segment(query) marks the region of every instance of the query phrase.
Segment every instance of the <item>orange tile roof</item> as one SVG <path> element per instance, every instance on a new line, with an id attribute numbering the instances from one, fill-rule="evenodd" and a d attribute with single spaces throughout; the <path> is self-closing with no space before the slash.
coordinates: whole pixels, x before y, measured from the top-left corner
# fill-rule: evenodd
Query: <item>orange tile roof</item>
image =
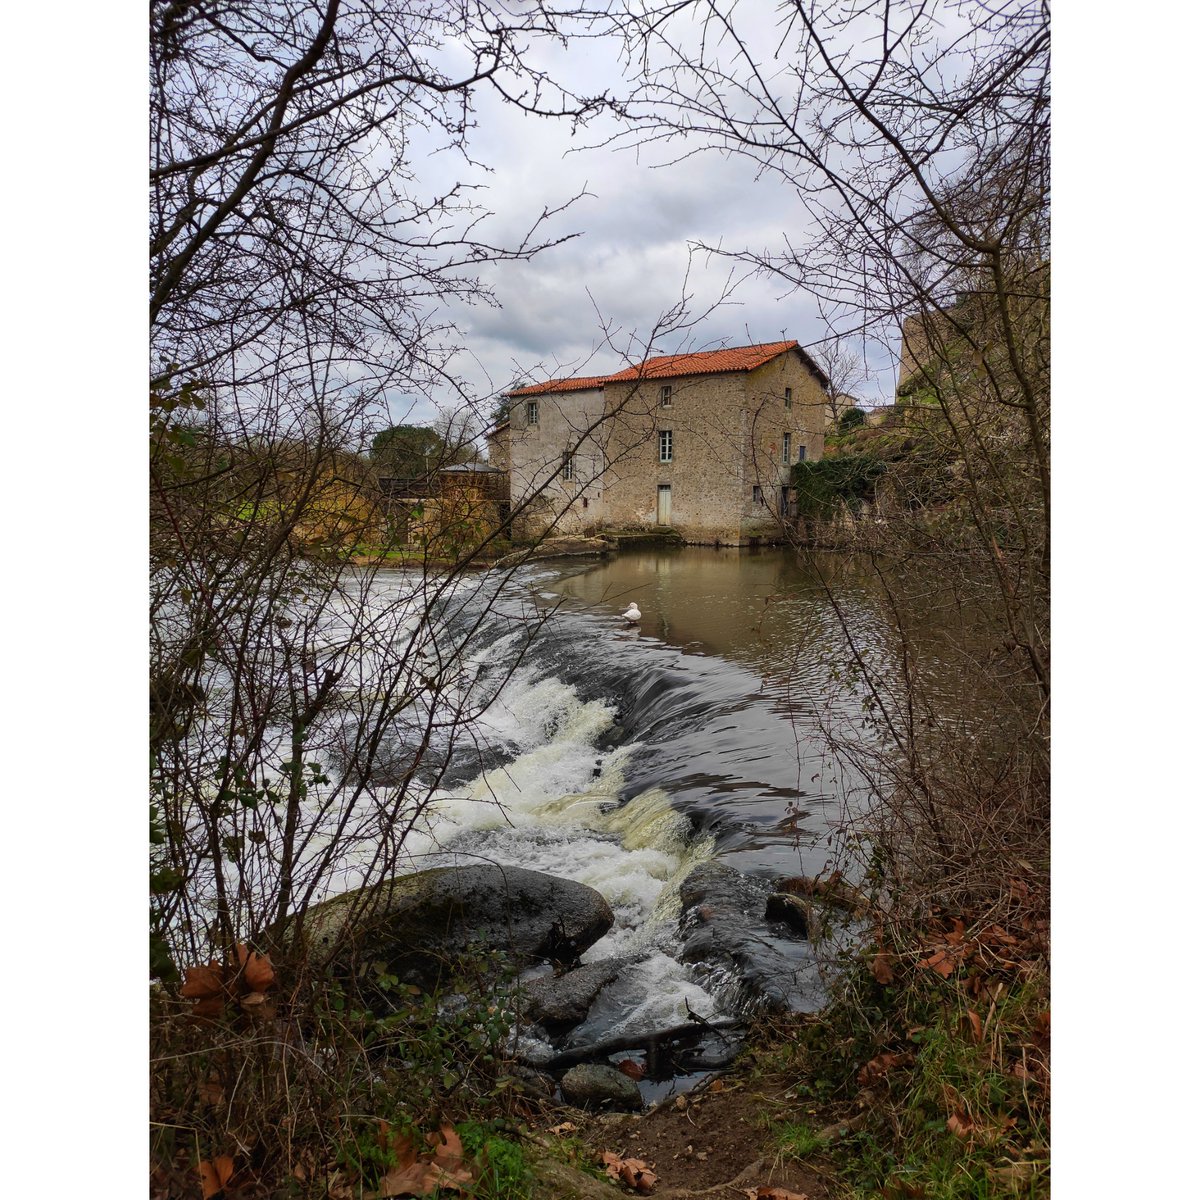
<path id="1" fill-rule="evenodd" d="M 559 379 L 523 387 L 506 393 L 510 396 L 529 396 L 551 392 L 565 392 L 583 390 L 600 387 L 612 376 L 596 376 Z"/>
<path id="2" fill-rule="evenodd" d="M 749 371 L 761 366 L 789 350 L 800 347 L 794 339 L 779 342 L 695 353 L 654 357 L 608 377 L 609 382 L 624 382 L 647 378 L 671 378 L 688 375 L 725 373 Z"/>
<path id="3" fill-rule="evenodd" d="M 619 372 L 605 376 L 557 379 L 511 391 L 509 396 L 528 396 L 552 392 L 567 392 L 602 387 L 610 383 L 634 382 L 644 379 L 662 379 L 693 375 L 741 372 L 754 370 L 789 350 L 796 349 L 813 372 L 824 382 L 824 375 L 795 339 L 777 342 L 694 353 L 653 357 Z"/>

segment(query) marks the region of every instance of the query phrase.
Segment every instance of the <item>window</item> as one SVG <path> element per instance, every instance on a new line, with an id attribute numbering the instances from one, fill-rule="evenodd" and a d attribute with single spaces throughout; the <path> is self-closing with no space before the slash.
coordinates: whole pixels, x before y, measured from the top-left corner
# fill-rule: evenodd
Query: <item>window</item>
<path id="1" fill-rule="evenodd" d="M 806 446 L 802 444 L 797 446 L 796 453 L 796 462 L 806 461 Z"/>
<path id="2" fill-rule="evenodd" d="M 784 407 L 787 409 L 791 409 L 793 400 L 793 392 L 791 387 L 786 387 L 784 393 Z"/>
<path id="3" fill-rule="evenodd" d="M 783 433 L 783 445 L 782 458 L 784 465 L 791 462 L 791 433 Z"/>
<path id="4" fill-rule="evenodd" d="M 658 435 L 659 445 L 659 459 L 660 463 L 669 463 L 673 461 L 673 432 L 670 430 L 660 430 Z"/>
<path id="5" fill-rule="evenodd" d="M 566 452 L 563 457 L 563 470 L 562 472 L 564 481 L 573 481 L 576 475 L 575 468 L 575 455 Z"/>
<path id="6" fill-rule="evenodd" d="M 761 485 L 754 485 L 752 489 L 752 500 L 754 505 L 759 506 L 763 506 L 765 502 Z"/>
<path id="7" fill-rule="evenodd" d="M 665 385 L 660 388 L 660 393 L 659 402 L 661 407 L 672 407 L 672 385 Z"/>
<path id="8" fill-rule="evenodd" d="M 534 400 L 529 400 L 526 406 L 527 424 L 533 426 L 539 424 L 539 408 L 538 401 Z"/>

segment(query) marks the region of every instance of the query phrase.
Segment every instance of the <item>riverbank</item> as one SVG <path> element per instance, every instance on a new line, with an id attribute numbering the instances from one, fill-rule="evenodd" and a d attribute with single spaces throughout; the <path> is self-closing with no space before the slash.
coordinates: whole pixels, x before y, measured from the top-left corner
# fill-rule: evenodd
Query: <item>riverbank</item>
<path id="1" fill-rule="evenodd" d="M 970 1200 L 1049 1196 L 1049 1055 L 1048 962 L 1041 931 L 1043 897 L 1038 896 L 1021 917 L 1035 930 L 1018 937 L 1001 928 L 963 929 L 963 940 L 941 943 L 962 950 L 949 975 L 929 964 L 931 940 L 956 936 L 958 922 L 918 938 L 907 965 L 898 955 L 864 955 L 835 1000 L 820 1014 L 759 1022 L 732 1068 L 693 1093 L 669 1100 L 644 1114 L 598 1115 L 571 1110 L 549 1113 L 541 1133 L 534 1132 L 534 1200 L 563 1196 L 587 1200 L 613 1194 L 590 1180 L 607 1156 L 640 1161 L 655 1178 L 647 1193 L 674 1200 L 703 1195 L 744 1195 L 755 1200 L 867 1200 Z M 1011 959 L 988 955 L 988 946 L 1004 946 Z"/>

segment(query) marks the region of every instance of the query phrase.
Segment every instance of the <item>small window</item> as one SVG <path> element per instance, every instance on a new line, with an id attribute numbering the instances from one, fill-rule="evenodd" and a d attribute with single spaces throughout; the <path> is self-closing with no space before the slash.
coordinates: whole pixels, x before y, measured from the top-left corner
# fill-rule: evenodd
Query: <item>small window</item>
<path id="1" fill-rule="evenodd" d="M 527 424 L 533 426 L 539 424 L 539 405 L 537 400 L 529 400 L 526 406 Z"/>
<path id="2" fill-rule="evenodd" d="M 575 468 L 575 455 L 566 452 L 563 457 L 563 479 L 566 481 L 573 481 L 576 475 Z"/>
<path id="3" fill-rule="evenodd" d="M 791 410 L 793 401 L 793 391 L 791 387 L 786 387 L 784 393 L 784 407 Z"/>
<path id="4" fill-rule="evenodd" d="M 806 460 L 806 446 L 803 444 L 799 444 L 796 449 L 796 461 L 798 462 Z"/>
<path id="5" fill-rule="evenodd" d="M 789 464 L 791 461 L 791 433 L 783 433 L 783 444 L 782 459 L 784 464 Z"/>
<path id="6" fill-rule="evenodd" d="M 660 463 L 669 463 L 673 461 L 673 431 L 669 430 L 661 430 L 658 435 L 659 443 L 659 459 Z"/>
<path id="7" fill-rule="evenodd" d="M 582 507 L 587 510 L 588 507 L 588 497 L 584 496 L 582 499 Z"/>
<path id="8" fill-rule="evenodd" d="M 672 385 L 665 385 L 660 388 L 660 395 L 659 400 L 660 406 L 665 408 L 672 406 Z"/>
<path id="9" fill-rule="evenodd" d="M 755 506 L 763 506 L 765 502 L 761 485 L 754 485 L 752 489 L 752 501 Z"/>

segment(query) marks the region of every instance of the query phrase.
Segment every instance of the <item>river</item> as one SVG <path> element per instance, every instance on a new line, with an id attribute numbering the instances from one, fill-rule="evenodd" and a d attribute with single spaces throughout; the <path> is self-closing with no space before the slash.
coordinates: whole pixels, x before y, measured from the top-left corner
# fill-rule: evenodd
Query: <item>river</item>
<path id="1" fill-rule="evenodd" d="M 886 677 L 896 649 L 876 575 L 852 558 L 831 556 L 817 566 L 790 551 L 689 548 L 626 552 L 606 560 L 553 560 L 523 566 L 500 587 L 473 583 L 441 606 L 446 629 L 472 629 L 463 693 L 495 697 L 485 711 L 454 731 L 440 761 L 448 764 L 432 803 L 403 840 L 402 870 L 474 860 L 521 866 L 581 880 L 602 892 L 617 915 L 613 930 L 585 954 L 584 962 L 616 957 L 628 964 L 568 1041 L 568 1046 L 677 1026 L 694 1015 L 713 1020 L 739 1011 L 745 994 L 729 974 L 679 962 L 679 886 L 694 867 L 713 858 L 750 876 L 814 875 L 827 865 L 830 833 L 867 782 L 830 755 L 828 737 L 871 739 L 859 692 L 848 685 L 842 623 L 853 632 L 858 651 Z M 787 937 L 767 941 L 794 960 L 800 1007 L 816 1008 L 824 995 L 814 947 Z M 920 657 L 926 669 L 945 674 L 948 700 L 962 674 L 953 667 L 954 638 L 932 621 Z M 383 571 L 370 584 L 381 596 L 405 586 L 404 573 Z M 635 599 L 643 612 L 632 628 L 619 615 Z M 522 1050 L 534 1061 L 550 1049 L 530 1042 Z M 391 752 L 402 762 L 406 740 L 399 734 Z"/>

